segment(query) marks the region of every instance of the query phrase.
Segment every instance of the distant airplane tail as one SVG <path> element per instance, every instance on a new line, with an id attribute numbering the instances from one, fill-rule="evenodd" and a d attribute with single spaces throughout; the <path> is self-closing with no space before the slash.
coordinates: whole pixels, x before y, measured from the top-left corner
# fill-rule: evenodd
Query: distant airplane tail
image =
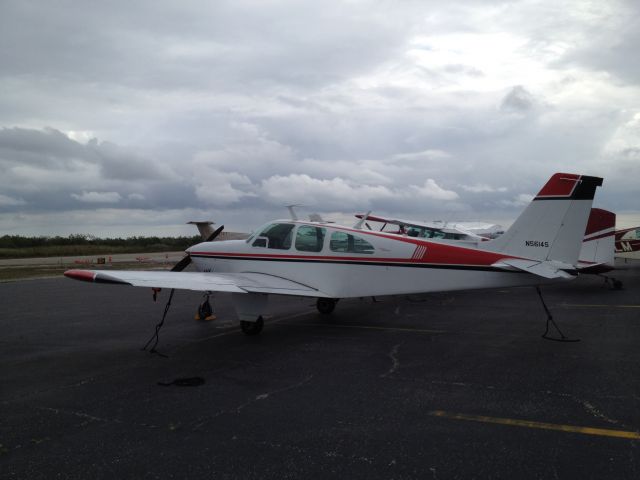
<path id="1" fill-rule="evenodd" d="M 614 268 L 615 240 L 615 231 L 616 215 L 612 212 L 597 208 L 592 208 L 589 217 L 579 256 L 578 267 L 582 273 L 599 273 L 608 271 Z"/>
<path id="2" fill-rule="evenodd" d="M 201 236 L 204 241 L 213 234 L 214 230 L 212 226 L 215 223 L 211 221 L 190 221 L 186 223 L 196 225 Z"/>
<path id="3" fill-rule="evenodd" d="M 498 238 L 479 244 L 478 248 L 501 253 L 514 257 L 573 266 L 577 264 L 596 188 L 602 185 L 603 178 L 573 174 L 556 173 L 549 180 L 508 230 Z M 509 265 L 520 260 L 513 260 Z"/>

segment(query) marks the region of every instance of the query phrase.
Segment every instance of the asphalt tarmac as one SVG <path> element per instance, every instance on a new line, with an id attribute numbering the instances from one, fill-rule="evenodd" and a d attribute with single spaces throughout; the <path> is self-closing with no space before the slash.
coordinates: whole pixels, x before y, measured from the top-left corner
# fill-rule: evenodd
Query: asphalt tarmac
<path id="1" fill-rule="evenodd" d="M 636 270 L 619 273 L 625 290 L 608 290 L 600 278 L 584 277 L 564 284 L 542 287 L 546 302 L 563 332 L 581 342 L 563 343 L 541 339 L 546 317 L 534 288 L 444 293 L 401 299 L 341 301 L 332 316 L 320 315 L 310 299 L 280 298 L 272 301 L 273 313 L 259 337 L 246 337 L 229 321 L 233 316 L 228 297 L 221 295 L 215 300 L 219 321 L 198 322 L 192 318 L 201 295 L 191 292 L 176 292 L 157 348 L 165 357 L 141 351 L 161 317 L 168 291 L 153 304 L 149 290 L 121 286 L 86 284 L 62 278 L 0 284 L 0 479 L 101 478 L 331 478 L 448 479 L 521 478 L 640 479 L 640 276 Z M 157 385 L 199 376 L 206 382 L 198 386 Z"/>

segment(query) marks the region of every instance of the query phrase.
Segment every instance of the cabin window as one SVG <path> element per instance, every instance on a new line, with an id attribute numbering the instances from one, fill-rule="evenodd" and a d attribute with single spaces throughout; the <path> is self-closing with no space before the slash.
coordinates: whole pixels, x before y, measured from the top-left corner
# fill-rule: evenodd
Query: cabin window
<path id="1" fill-rule="evenodd" d="M 272 224 L 261 231 L 253 242 L 252 246 L 257 247 L 264 247 L 272 249 L 279 249 L 286 250 L 291 247 L 292 239 L 292 232 L 295 225 L 289 224 Z"/>
<path id="2" fill-rule="evenodd" d="M 296 236 L 295 245 L 296 250 L 311 252 L 320 252 L 323 248 L 326 229 L 324 228 L 306 225 L 303 225 L 298 228 Z"/>
<path id="3" fill-rule="evenodd" d="M 330 250 L 334 252 L 363 254 L 374 254 L 374 247 L 368 242 L 360 237 L 337 231 L 332 233 L 330 241 Z"/>

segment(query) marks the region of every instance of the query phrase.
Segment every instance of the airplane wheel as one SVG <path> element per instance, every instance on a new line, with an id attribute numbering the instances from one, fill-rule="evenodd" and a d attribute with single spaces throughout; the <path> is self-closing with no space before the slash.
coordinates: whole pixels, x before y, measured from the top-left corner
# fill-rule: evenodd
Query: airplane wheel
<path id="1" fill-rule="evenodd" d="M 337 301 L 336 299 L 324 298 L 318 298 L 317 301 L 316 306 L 319 312 L 323 314 L 329 314 L 333 312 L 335 308 Z"/>
<path id="2" fill-rule="evenodd" d="M 623 284 L 620 280 L 614 279 L 613 280 L 613 289 L 616 290 L 622 290 L 623 288 Z"/>
<path id="3" fill-rule="evenodd" d="M 240 326 L 243 333 L 250 336 L 257 335 L 263 330 L 264 322 L 261 315 L 255 322 L 245 321 L 240 321 Z"/>

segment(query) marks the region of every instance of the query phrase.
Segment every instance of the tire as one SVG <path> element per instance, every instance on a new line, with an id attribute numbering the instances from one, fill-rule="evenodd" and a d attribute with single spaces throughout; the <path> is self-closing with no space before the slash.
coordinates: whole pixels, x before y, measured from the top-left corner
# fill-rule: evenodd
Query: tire
<path id="1" fill-rule="evenodd" d="M 318 298 L 317 301 L 316 306 L 319 312 L 323 314 L 330 314 L 334 311 L 337 301 L 336 299 L 326 298 Z"/>
<path id="2" fill-rule="evenodd" d="M 255 322 L 245 321 L 240 321 L 240 326 L 242 331 L 245 335 L 252 336 L 260 334 L 264 325 L 264 321 L 261 315 Z"/>

